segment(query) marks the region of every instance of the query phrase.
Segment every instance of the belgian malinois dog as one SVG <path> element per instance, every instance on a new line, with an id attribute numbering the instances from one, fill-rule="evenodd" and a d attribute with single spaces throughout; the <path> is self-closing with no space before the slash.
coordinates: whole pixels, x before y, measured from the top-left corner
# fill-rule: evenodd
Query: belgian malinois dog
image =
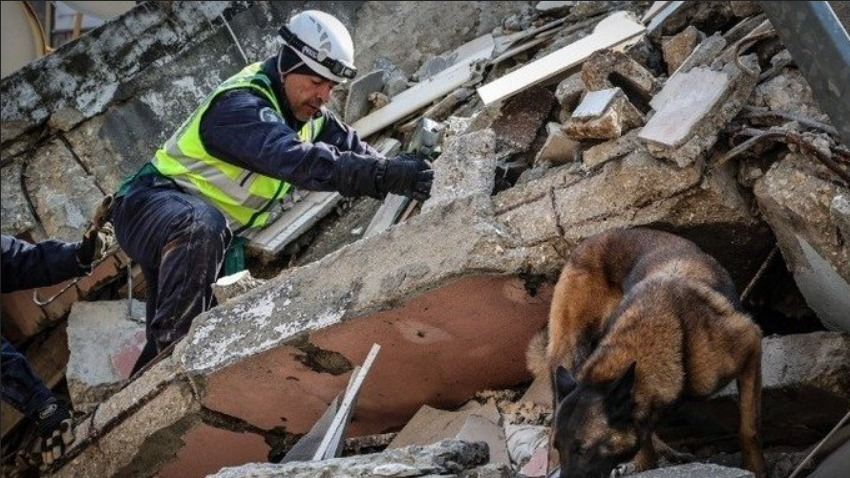
<path id="1" fill-rule="evenodd" d="M 675 453 L 654 436 L 654 427 L 664 411 L 686 398 L 705 399 L 736 378 L 740 397 L 740 437 L 744 466 L 762 478 L 766 473 L 759 435 L 761 392 L 761 330 L 743 310 L 732 281 L 725 268 L 691 242 L 673 234 L 647 229 L 613 229 L 587 239 L 573 251 L 554 289 L 548 325 L 548 345 L 529 348 L 529 367 L 536 374 L 549 374 L 553 383 L 554 412 L 550 440 L 550 467 L 560 462 L 560 477 L 607 477 L 616 466 L 631 460 L 636 472 L 657 467 L 656 445 L 665 447 L 658 451 Z"/>

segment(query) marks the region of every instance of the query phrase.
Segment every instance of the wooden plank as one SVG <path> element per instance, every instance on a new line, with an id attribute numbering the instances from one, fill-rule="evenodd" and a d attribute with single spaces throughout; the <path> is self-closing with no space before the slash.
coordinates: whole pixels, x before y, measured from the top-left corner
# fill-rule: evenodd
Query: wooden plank
<path id="1" fill-rule="evenodd" d="M 352 126 L 364 139 L 369 136 L 402 119 L 461 87 L 480 78 L 480 74 L 475 66 L 479 60 L 472 57 L 449 68 L 417 84 L 392 98 L 390 103 L 355 122 Z"/>
<path id="2" fill-rule="evenodd" d="M 339 410 L 321 444 L 313 457 L 313 460 L 321 460 L 336 457 L 340 451 L 342 446 L 342 438 L 353 413 L 353 411 L 360 389 L 368 374 L 381 347 L 374 343 L 362 366 L 357 372 L 354 379 L 350 382 Z"/>
<path id="3" fill-rule="evenodd" d="M 651 20 L 670 4 L 674 1 L 654 1 L 646 11 L 640 20 L 641 23 L 646 24 Z"/>
<path id="4" fill-rule="evenodd" d="M 265 228 L 251 235 L 246 235 L 250 240 L 249 247 L 268 253 L 277 254 L 288 244 L 297 238 L 332 210 L 343 197 L 337 192 L 309 192 L 289 210 L 285 212 L 274 222 Z"/>
<path id="5" fill-rule="evenodd" d="M 540 83 L 573 67 L 582 63 L 594 52 L 604 49 L 609 48 L 640 35 L 645 31 L 645 27 L 636 21 L 633 15 L 627 12 L 614 12 L 598 24 L 592 34 L 506 75 L 477 89 L 478 93 L 486 106 Z"/>
<path id="6" fill-rule="evenodd" d="M 685 1 L 673 1 L 664 6 L 659 12 L 655 14 L 647 26 L 647 32 L 651 32 L 658 28 L 669 16 L 685 4 Z"/>

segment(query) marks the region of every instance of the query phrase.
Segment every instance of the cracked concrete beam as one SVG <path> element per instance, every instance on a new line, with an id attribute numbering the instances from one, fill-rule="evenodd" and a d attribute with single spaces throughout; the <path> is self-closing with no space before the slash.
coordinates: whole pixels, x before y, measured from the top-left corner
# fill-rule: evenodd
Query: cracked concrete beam
<path id="1" fill-rule="evenodd" d="M 772 165 L 769 171 L 755 183 L 754 191 L 760 209 L 774 232 L 783 257 L 797 284 L 809 305 L 817 314 L 819 319 L 829 327 L 850 331 L 850 249 L 846 230 L 842 230 L 842 214 L 830 206 L 836 198 L 847 194 L 847 189 L 828 179 L 832 174 L 828 169 L 809 158 L 791 152 L 781 161 Z"/>

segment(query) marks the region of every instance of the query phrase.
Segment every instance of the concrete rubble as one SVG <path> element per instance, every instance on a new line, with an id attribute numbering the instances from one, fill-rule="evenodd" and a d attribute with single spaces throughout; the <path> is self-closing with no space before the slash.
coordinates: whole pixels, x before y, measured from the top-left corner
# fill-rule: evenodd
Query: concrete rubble
<path id="1" fill-rule="evenodd" d="M 387 124 L 366 135 L 373 145 L 388 140 L 403 150 L 422 115 L 443 124 L 446 133 L 433 162 L 435 176 L 431 199 L 405 207 L 388 229 L 363 237 L 379 205 L 368 197 L 330 207 L 277 258 L 249 259 L 251 282 L 196 319 L 187 337 L 148 370 L 128 382 L 128 365 L 144 340 L 144 323 L 127 319 L 127 299 L 108 286 L 126 279 L 126 258 L 116 258 L 53 304 L 32 305 L 31 291 L 3 297 L 3 331 L 20 344 L 65 326 L 71 359 L 63 358 L 69 395 L 79 416 L 78 440 L 51 476 L 438 476 L 497 477 L 544 476 L 552 391 L 528 373 L 525 354 L 529 340 L 546 325 L 552 287 L 569 252 L 585 238 L 613 227 L 648 226 L 690 238 L 728 269 L 744 302 L 763 329 L 763 437 L 772 477 L 786 476 L 850 407 L 850 154 L 814 97 L 806 79 L 775 36 L 745 44 L 767 21 L 755 2 L 684 2 L 636 25 L 651 2 L 460 2 L 427 6 L 405 2 L 340 2 L 332 10 L 354 31 L 359 79 L 333 93 L 337 112 L 349 122 L 379 117 Z M 2 231 L 22 237 L 77 240 L 94 206 L 145 160 L 205 94 L 244 63 L 239 51 L 260 59 L 279 48 L 267 26 L 283 24 L 294 7 L 287 2 L 146 3 L 2 81 Z M 661 438 L 705 461 L 635 474 L 645 478 L 684 476 L 751 477 L 739 468 L 737 390 L 732 384 L 704 404 L 685 403 L 659 430 Z M 382 437 L 375 453 L 276 465 L 323 414 L 376 342 L 382 349 L 362 386 L 346 437 Z M 606 48 L 575 52 L 576 63 L 550 76 L 535 69 L 551 67 L 552 53 L 592 36 L 605 40 L 610 19 L 628 23 L 637 33 Z M 412 112 L 386 117 L 404 98 L 430 84 L 445 93 Z M 3 410 L 3 442 L 25 428 Z M 497 100 L 486 100 L 480 88 L 507 78 Z M 800 302 L 784 301 L 766 289 L 790 291 Z M 65 82 L 44 79 L 43 68 L 53 69 Z M 382 107 L 368 100 L 376 92 L 389 102 Z"/>

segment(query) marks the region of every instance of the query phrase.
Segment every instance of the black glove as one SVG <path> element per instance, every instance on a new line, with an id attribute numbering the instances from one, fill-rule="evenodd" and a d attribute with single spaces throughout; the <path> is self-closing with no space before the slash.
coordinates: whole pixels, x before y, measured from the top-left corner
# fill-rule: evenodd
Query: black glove
<path id="1" fill-rule="evenodd" d="M 41 438 L 41 452 L 43 465 L 48 468 L 65 453 L 67 447 L 71 445 L 75 439 L 73 419 L 64 403 L 51 397 L 47 402 L 38 412 L 36 418 Z"/>
<path id="2" fill-rule="evenodd" d="M 89 267 L 93 264 L 101 260 L 107 252 L 115 243 L 114 232 L 110 223 L 108 222 L 113 203 L 113 195 L 107 195 L 96 208 L 79 248 L 77 252 L 77 257 L 79 264 L 85 267 Z"/>
<path id="3" fill-rule="evenodd" d="M 429 163 L 425 161 L 423 156 L 413 153 L 402 153 L 392 159 L 379 163 L 376 178 L 376 185 L 382 193 L 392 193 L 409 197 L 423 202 L 429 198 L 434 173 Z"/>

